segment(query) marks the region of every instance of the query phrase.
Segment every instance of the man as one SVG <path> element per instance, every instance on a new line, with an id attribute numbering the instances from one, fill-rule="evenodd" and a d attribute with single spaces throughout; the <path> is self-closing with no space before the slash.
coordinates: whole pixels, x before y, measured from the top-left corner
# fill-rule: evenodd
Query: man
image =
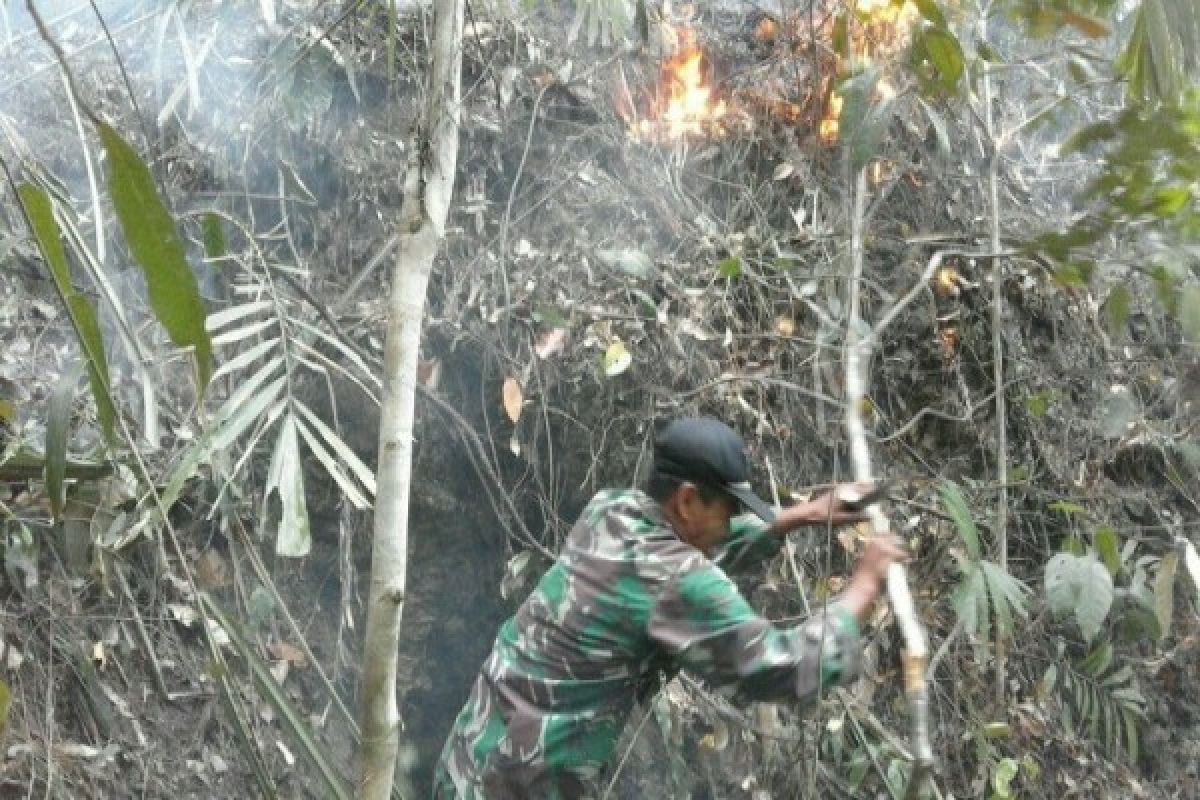
<path id="1" fill-rule="evenodd" d="M 434 799 L 580 798 L 591 793 L 635 703 L 649 698 L 664 678 L 685 667 L 716 685 L 733 685 L 741 699 L 813 701 L 821 690 L 856 677 L 861 650 L 858 627 L 879 595 L 888 564 L 905 554 L 894 537 L 881 537 L 869 543 L 844 593 L 821 614 L 796 628 L 778 628 L 754 612 L 725 571 L 758 563 L 776 554 L 786 533 L 806 525 L 843 524 L 862 519 L 832 492 L 776 513 L 751 488 L 742 439 L 726 425 L 711 418 L 688 418 L 670 423 L 656 440 L 653 468 L 644 490 L 604 490 L 593 498 L 566 539 L 561 555 L 514 616 L 504 624 L 445 745 L 434 779 Z M 744 509 L 758 516 L 734 516 Z"/>

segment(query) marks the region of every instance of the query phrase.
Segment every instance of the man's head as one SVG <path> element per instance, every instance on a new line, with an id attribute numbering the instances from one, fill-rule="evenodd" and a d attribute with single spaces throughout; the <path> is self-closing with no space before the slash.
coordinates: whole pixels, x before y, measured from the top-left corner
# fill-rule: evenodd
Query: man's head
<path id="1" fill-rule="evenodd" d="M 769 522 L 775 517 L 771 507 L 754 492 L 749 483 L 750 471 L 741 437 L 725 424 L 712 418 L 701 417 L 680 419 L 670 423 L 656 439 L 652 471 L 646 485 L 647 493 L 661 504 L 681 539 L 707 553 L 728 536 L 730 518 L 744 509 L 752 512 Z"/>

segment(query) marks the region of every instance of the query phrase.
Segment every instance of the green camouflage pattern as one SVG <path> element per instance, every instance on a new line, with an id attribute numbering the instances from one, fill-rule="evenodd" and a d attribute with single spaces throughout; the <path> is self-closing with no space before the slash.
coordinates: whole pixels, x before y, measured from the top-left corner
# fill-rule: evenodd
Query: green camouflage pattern
<path id="1" fill-rule="evenodd" d="M 861 651 L 857 626 L 851 614 L 835 605 L 796 628 L 778 628 L 752 610 L 728 575 L 729 570 L 757 565 L 777 553 L 781 543 L 759 519 L 746 515 L 733 519 L 729 539 L 713 560 L 677 538 L 657 503 L 640 490 L 605 490 L 593 498 L 570 533 L 559 557 L 514 616 L 503 625 L 447 740 L 434 778 L 435 799 L 580 798 L 590 796 L 635 703 L 650 698 L 662 682 L 684 667 L 716 686 L 730 686 L 739 700 L 811 702 L 822 689 L 857 676 Z"/>

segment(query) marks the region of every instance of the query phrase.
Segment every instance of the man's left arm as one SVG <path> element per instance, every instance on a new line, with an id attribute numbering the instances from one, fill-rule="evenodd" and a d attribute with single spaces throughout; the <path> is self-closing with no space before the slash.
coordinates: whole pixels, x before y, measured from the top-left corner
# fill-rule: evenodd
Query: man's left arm
<path id="1" fill-rule="evenodd" d="M 839 488 L 844 488 L 850 496 L 869 493 L 873 488 L 872 484 L 851 483 L 842 485 L 809 500 L 800 502 L 779 511 L 775 519 L 767 523 L 750 514 L 742 514 L 731 521 L 729 540 L 714 553 L 713 561 L 729 574 L 741 573 L 769 560 L 777 554 L 785 537 L 790 533 L 801 528 L 820 525 L 843 526 L 861 521 L 865 517 L 860 509 L 853 508 L 841 500 Z"/>

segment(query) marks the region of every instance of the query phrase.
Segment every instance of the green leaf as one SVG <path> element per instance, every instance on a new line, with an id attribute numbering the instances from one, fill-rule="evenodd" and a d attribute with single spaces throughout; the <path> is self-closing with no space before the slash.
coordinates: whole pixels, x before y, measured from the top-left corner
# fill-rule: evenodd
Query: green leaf
<path id="1" fill-rule="evenodd" d="M 951 602 L 958 618 L 962 623 L 964 631 L 971 635 L 977 635 L 980 629 L 981 619 L 986 616 L 986 589 L 982 572 L 976 565 L 969 568 L 951 598 Z M 983 615 L 979 613 L 981 604 L 983 608 Z"/>
<path id="2" fill-rule="evenodd" d="M 831 39 L 832 48 L 835 53 L 845 58 L 849 56 L 849 44 L 847 16 L 844 12 L 839 14 L 835 17 L 832 30 Z"/>
<path id="3" fill-rule="evenodd" d="M 1174 216 L 1191 204 L 1192 194 L 1187 188 L 1174 186 L 1159 189 L 1153 193 L 1151 208 L 1152 213 L 1164 218 Z"/>
<path id="4" fill-rule="evenodd" d="M 274 453 L 270 464 L 264 495 L 264 507 L 274 492 L 278 496 L 280 507 L 278 528 L 275 533 L 276 554 L 289 557 L 301 557 L 308 554 L 311 547 L 311 536 L 303 480 L 303 468 L 300 457 L 295 417 L 288 413 L 282 421 Z M 265 506 L 261 519 L 272 519 Z"/>
<path id="5" fill-rule="evenodd" d="M 984 737 L 990 740 L 997 740 L 1010 738 L 1013 732 L 1011 724 L 1004 722 L 990 722 L 983 725 L 983 731 Z"/>
<path id="6" fill-rule="evenodd" d="M 914 4 L 923 18 L 937 27 L 942 28 L 947 28 L 945 17 L 935 0 L 915 0 Z"/>
<path id="7" fill-rule="evenodd" d="M 843 99 L 843 107 L 839 118 L 842 130 L 852 130 L 862 124 L 871 106 L 872 100 L 880 75 L 879 66 L 872 65 L 844 79 L 838 88 L 838 93 Z"/>
<path id="8" fill-rule="evenodd" d="M 46 454 L 45 477 L 53 518 L 56 522 L 61 521 L 65 502 L 65 481 L 68 445 L 70 434 L 71 414 L 79 378 L 83 371 L 83 364 L 76 360 L 66 368 L 52 391 L 47 414 L 45 444 Z"/>
<path id="9" fill-rule="evenodd" d="M 1054 689 L 1057 684 L 1057 666 L 1051 663 L 1045 671 L 1039 684 L 1037 692 L 1037 696 L 1040 701 L 1045 701 Z"/>
<path id="10" fill-rule="evenodd" d="M 1121 567 L 1121 561 L 1119 550 L 1118 533 L 1112 528 L 1104 525 L 1095 532 L 1095 547 L 1110 574 L 1115 578 Z"/>
<path id="11" fill-rule="evenodd" d="M 557 308 L 550 306 L 538 306 L 533 312 L 532 317 L 534 321 L 549 328 L 559 328 L 564 329 L 569 328 L 570 323 L 566 316 Z"/>
<path id="12" fill-rule="evenodd" d="M 1081 557 L 1066 553 L 1059 553 L 1047 565 L 1045 571 L 1045 594 L 1050 611 L 1058 615 L 1073 614 L 1086 640 L 1092 641 L 1098 633 L 1112 605 L 1114 594 L 1112 579 L 1104 565 L 1090 555 Z"/>
<path id="13" fill-rule="evenodd" d="M 296 408 L 311 427 L 315 433 L 321 436 L 342 464 L 346 465 L 366 490 L 373 496 L 376 491 L 376 482 L 374 473 L 335 432 L 303 403 L 297 400 L 295 404 Z M 369 506 L 369 502 L 365 502 L 365 507 Z"/>
<path id="14" fill-rule="evenodd" d="M 1159 620 L 1155 599 L 1147 590 L 1143 589 L 1136 591 L 1126 591 L 1122 593 L 1122 600 L 1119 613 L 1115 613 L 1114 633 L 1116 640 L 1126 643 L 1137 643 L 1147 639 L 1158 640 L 1163 636 L 1163 630 Z"/>
<path id="15" fill-rule="evenodd" d="M 1138 759 L 1138 734 L 1136 716 L 1128 712 L 1122 711 L 1122 716 L 1124 723 L 1126 738 L 1126 749 L 1131 763 L 1137 763 Z"/>
<path id="16" fill-rule="evenodd" d="M 852 168 L 856 170 L 864 168 L 874 159 L 880 148 L 881 143 L 895 113 L 895 103 L 890 100 L 885 100 L 871 107 L 866 119 L 861 127 L 853 131 L 849 139 Z"/>
<path id="17" fill-rule="evenodd" d="M 1019 579 L 1004 570 L 1000 566 L 989 561 L 981 561 L 980 565 L 984 575 L 992 601 L 992 607 L 996 617 L 998 634 L 1006 638 L 1013 630 L 1013 614 L 1026 618 L 1025 598 L 1029 590 Z"/>
<path id="18" fill-rule="evenodd" d="M 982 555 L 978 531 L 965 499 L 957 485 L 951 481 L 943 481 L 939 486 L 939 493 L 942 506 L 951 518 L 960 537 L 966 547 L 968 555 L 972 561 L 979 561 Z"/>
<path id="19" fill-rule="evenodd" d="M 1131 296 L 1128 287 L 1122 284 L 1114 287 L 1104 302 L 1103 309 L 1104 318 L 1108 332 L 1113 335 L 1118 335 L 1124 331 L 1129 315 Z"/>
<path id="20" fill-rule="evenodd" d="M 218 214 L 208 213 L 203 216 L 202 223 L 204 250 L 206 257 L 210 259 L 220 259 L 226 254 L 227 248 L 221 218 Z"/>
<path id="21" fill-rule="evenodd" d="M 743 273 L 743 269 L 742 264 L 739 258 L 735 256 L 731 256 L 722 260 L 718 265 L 718 275 L 723 278 L 732 279 L 740 277 Z"/>
<path id="22" fill-rule="evenodd" d="M 1044 390 L 1028 396 L 1025 400 L 1026 407 L 1032 416 L 1036 418 L 1041 418 L 1045 416 L 1056 396 L 1056 392 L 1052 390 Z"/>
<path id="23" fill-rule="evenodd" d="M 974 48 L 976 53 L 981 60 L 987 63 L 994 63 L 992 64 L 1002 63 L 1003 59 L 990 43 L 977 36 L 974 41 Z"/>
<path id="24" fill-rule="evenodd" d="M 1182 288 L 1178 302 L 1178 315 L 1180 324 L 1186 336 L 1194 343 L 1200 344 L 1200 284 L 1192 283 Z"/>
<path id="25" fill-rule="evenodd" d="M 1013 758 L 1004 758 L 994 767 L 992 775 L 992 786 L 998 797 L 1006 800 L 1013 797 L 1011 783 L 1016 776 L 1019 768 L 1018 764 Z"/>
<path id="26" fill-rule="evenodd" d="M 1112 662 L 1113 654 L 1113 646 L 1107 642 L 1102 642 L 1092 649 L 1080 664 L 1078 669 L 1087 675 L 1096 678 L 1106 671 Z"/>
<path id="27" fill-rule="evenodd" d="M 115 440 L 114 430 L 116 411 L 110 391 L 111 387 L 103 341 L 95 310 L 89 301 L 74 288 L 50 198 L 43 190 L 31 184 L 22 184 L 17 191 L 33 229 L 34 236 L 53 277 L 55 285 L 66 307 L 86 358 L 91 388 L 97 407 L 97 415 L 106 441 L 111 447 Z"/>
<path id="28" fill-rule="evenodd" d="M 1086 514 L 1086 509 L 1080 505 L 1069 501 L 1061 500 L 1052 503 L 1047 506 L 1048 511 L 1060 513 L 1066 515 L 1082 515 Z"/>
<path id="29" fill-rule="evenodd" d="M 116 213 L 134 259 L 141 268 L 146 281 L 150 306 L 176 347 L 193 348 L 198 392 L 203 393 L 211 374 L 212 366 L 211 344 L 205 328 L 205 311 L 196 278 L 189 265 L 173 219 L 159 195 L 149 168 L 130 145 L 113 129 L 102 122 L 96 122 L 106 152 L 109 187 Z"/>
<path id="30" fill-rule="evenodd" d="M 839 124 L 843 133 L 843 142 L 850 157 L 851 170 L 856 172 L 868 164 L 877 151 L 884 132 L 893 115 L 893 105 L 891 101 L 875 102 L 874 98 L 880 75 L 880 67 L 872 65 L 842 82 L 838 90 L 844 101 Z"/>
<path id="31" fill-rule="evenodd" d="M 274 616 L 276 609 L 274 595 L 263 586 L 256 586 L 251 593 L 247 603 L 248 622 L 251 629 L 257 631 L 264 627 Z"/>
<path id="32" fill-rule="evenodd" d="M 221 450 L 239 437 L 274 402 L 286 385 L 287 376 L 281 376 L 263 390 L 256 393 L 252 391 L 260 386 L 262 380 L 279 366 L 279 362 L 272 362 L 238 390 L 214 417 L 212 425 L 184 454 L 168 479 L 162 493 L 162 505 L 168 509 L 177 501 L 186 483 L 197 474 L 199 466 L 209 458 L 212 452 Z"/>
<path id="33" fill-rule="evenodd" d="M 940 28 L 928 28 L 922 35 L 924 53 L 937 71 L 941 88 L 948 93 L 954 91 L 964 71 L 964 60 L 961 45 L 958 40 L 950 31 Z"/>
<path id="34" fill-rule="evenodd" d="M 924 100 L 918 96 L 918 101 L 934 129 L 937 151 L 940 157 L 947 160 L 951 158 L 952 152 L 947 126 L 943 118 Z"/>

